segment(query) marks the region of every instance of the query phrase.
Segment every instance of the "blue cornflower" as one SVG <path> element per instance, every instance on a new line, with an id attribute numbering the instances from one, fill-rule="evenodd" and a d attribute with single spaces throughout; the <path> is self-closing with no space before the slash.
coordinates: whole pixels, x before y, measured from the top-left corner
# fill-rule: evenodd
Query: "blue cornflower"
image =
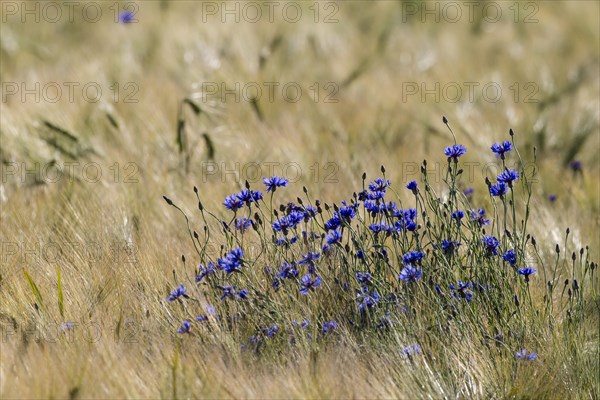
<path id="1" fill-rule="evenodd" d="M 358 208 L 358 204 L 355 204 L 348 206 L 346 202 L 342 201 L 343 206 L 339 208 L 339 212 L 337 213 L 339 217 L 347 221 L 351 220 L 355 217 L 356 213 L 356 209 Z"/>
<path id="2" fill-rule="evenodd" d="M 366 210 L 373 214 L 375 214 L 379 213 L 380 209 L 381 209 L 378 203 L 378 202 L 371 200 L 367 200 L 363 203 Z"/>
<path id="3" fill-rule="evenodd" d="M 421 259 L 426 255 L 422 252 L 418 251 L 411 251 L 403 255 L 403 262 L 406 264 L 420 264 Z"/>
<path id="4" fill-rule="evenodd" d="M 527 352 L 525 348 L 524 347 L 521 351 L 517 351 L 515 354 L 515 358 L 519 360 L 524 360 L 533 361 L 537 359 L 537 353 L 533 352 L 527 354 Z"/>
<path id="5" fill-rule="evenodd" d="M 235 212 L 236 211 L 242 207 L 243 207 L 243 203 L 238 197 L 235 193 L 226 197 L 224 203 L 225 207 L 230 210 Z"/>
<path id="6" fill-rule="evenodd" d="M 527 268 L 521 268 L 517 271 L 519 275 L 523 275 L 525 277 L 525 281 L 528 282 L 529 280 L 529 276 L 535 273 L 536 271 L 536 269 L 529 267 L 525 267 Z"/>
<path id="7" fill-rule="evenodd" d="M 251 227 L 252 223 L 252 220 L 247 218 L 238 218 L 235 222 L 235 228 L 243 233 L 244 232 Z"/>
<path id="8" fill-rule="evenodd" d="M 220 299 L 223 300 L 226 298 L 235 299 L 236 289 L 235 287 L 230 285 L 227 285 L 221 288 L 223 292 L 223 293 Z"/>
<path id="9" fill-rule="evenodd" d="M 494 152 L 497 156 L 502 158 L 503 160 L 505 157 L 505 153 L 509 152 L 512 148 L 512 143 L 509 141 L 505 141 L 501 143 L 494 143 L 491 147 L 492 152 Z"/>
<path id="10" fill-rule="evenodd" d="M 119 22 L 126 24 L 128 24 L 136 21 L 134 12 L 129 10 L 125 10 L 119 13 Z"/>
<path id="11" fill-rule="evenodd" d="M 206 277 L 211 274 L 214 274 L 216 271 L 216 267 L 214 263 L 213 262 L 209 262 L 205 268 L 203 265 L 199 265 L 199 269 L 198 273 L 195 278 L 195 283 L 199 283 Z"/>
<path id="12" fill-rule="evenodd" d="M 217 263 L 220 269 L 221 269 L 228 273 L 228 274 L 240 270 L 242 266 L 243 261 L 242 256 L 243 258 L 243 251 L 239 248 L 235 248 L 230 251 L 224 258 L 218 259 Z"/>
<path id="13" fill-rule="evenodd" d="M 336 321 L 328 321 L 324 323 L 322 329 L 323 334 L 331 333 L 336 329 L 338 325 Z"/>
<path id="14" fill-rule="evenodd" d="M 503 260 L 509 263 L 510 265 L 515 266 L 517 262 L 517 256 L 516 252 L 512 249 L 510 249 L 502 256 Z"/>
<path id="15" fill-rule="evenodd" d="M 455 160 L 453 161 L 457 161 L 459 157 L 465 154 L 467 150 L 465 146 L 459 144 L 455 144 L 455 145 L 447 147 L 444 150 L 444 154 L 449 158 L 451 158 Z"/>
<path id="16" fill-rule="evenodd" d="M 577 160 L 574 160 L 569 163 L 569 165 L 570 169 L 574 172 L 580 172 L 582 171 L 582 167 L 583 165 L 581 161 Z"/>
<path id="17" fill-rule="evenodd" d="M 369 190 L 374 193 L 381 192 L 385 193 L 387 189 L 391 184 L 391 182 L 390 181 L 383 178 L 377 178 L 369 184 Z"/>
<path id="18" fill-rule="evenodd" d="M 375 233 L 379 233 L 387 230 L 387 225 L 384 223 L 376 223 L 369 225 L 369 227 L 368 228 Z"/>
<path id="19" fill-rule="evenodd" d="M 506 169 L 503 173 L 497 176 L 497 181 L 499 182 L 508 184 L 509 187 L 512 187 L 512 182 L 518 180 L 519 176 L 518 172 L 516 170 L 512 170 Z"/>
<path id="20" fill-rule="evenodd" d="M 364 251 L 361 249 L 359 249 L 356 254 L 356 257 L 359 259 L 364 259 Z"/>
<path id="21" fill-rule="evenodd" d="M 421 278 L 422 274 L 422 269 L 416 268 L 410 265 L 406 265 L 402 270 L 399 275 L 399 279 L 406 283 L 416 282 L 417 280 Z"/>
<path id="22" fill-rule="evenodd" d="M 295 228 L 298 224 L 304 220 L 305 214 L 302 212 L 297 211 L 293 211 L 287 215 L 280 218 L 274 222 L 272 226 L 275 231 L 280 231 L 286 233 L 290 229 Z"/>
<path id="23" fill-rule="evenodd" d="M 498 248 L 500 244 L 500 241 L 496 238 L 495 237 L 490 235 L 485 235 L 482 239 L 483 244 L 485 245 L 485 249 L 488 255 L 498 255 Z"/>
<path id="24" fill-rule="evenodd" d="M 475 191 L 473 187 L 469 187 L 463 190 L 463 194 L 468 198 L 472 197 Z"/>
<path id="25" fill-rule="evenodd" d="M 275 336 L 279 330 L 279 328 L 277 324 L 273 324 L 273 325 L 267 328 L 263 328 L 263 331 L 267 337 L 271 338 Z"/>
<path id="26" fill-rule="evenodd" d="M 197 320 L 195 321 L 201 322 L 208 321 L 208 319 L 209 319 L 207 315 L 200 315 L 195 318 Z"/>
<path id="27" fill-rule="evenodd" d="M 340 231 L 338 230 L 334 230 L 326 235 L 326 240 L 327 244 L 332 245 L 339 242 L 342 239 L 342 235 Z"/>
<path id="28" fill-rule="evenodd" d="M 170 303 L 176 300 L 180 297 L 188 298 L 187 292 L 183 284 L 180 284 L 176 289 L 171 292 L 167 299 Z"/>
<path id="29" fill-rule="evenodd" d="M 279 271 L 277 275 L 277 277 L 284 279 L 293 279 L 297 277 L 298 276 L 298 272 L 294 267 L 294 265 L 284 261 L 281 266 Z"/>
<path id="30" fill-rule="evenodd" d="M 302 320 L 304 321 L 299 322 L 295 320 L 292 320 L 291 322 L 292 326 L 298 326 L 302 329 L 304 330 L 308 327 L 309 323 L 310 322 L 306 319 Z"/>
<path id="31" fill-rule="evenodd" d="M 406 188 L 410 190 L 416 195 L 418 190 L 417 188 L 418 188 L 417 182 L 413 180 L 414 181 L 410 181 L 407 185 Z"/>
<path id="32" fill-rule="evenodd" d="M 257 202 L 263 198 L 263 196 L 261 192 L 247 189 L 244 189 L 237 194 L 238 199 L 248 205 L 253 202 Z"/>
<path id="33" fill-rule="evenodd" d="M 552 194 L 548 195 L 548 200 L 552 203 L 554 203 L 556 201 L 557 197 L 555 194 Z"/>
<path id="34" fill-rule="evenodd" d="M 366 309 L 370 309 L 376 306 L 380 299 L 380 295 L 374 291 L 369 292 L 368 288 L 363 287 L 357 295 L 357 299 L 359 300 L 359 310 L 363 313 Z"/>
<path id="35" fill-rule="evenodd" d="M 316 271 L 316 262 L 320 257 L 320 253 L 310 252 L 306 254 L 303 255 L 303 259 L 298 262 L 298 263 L 303 265 L 307 265 L 309 273 L 315 273 Z"/>
<path id="36" fill-rule="evenodd" d="M 456 219 L 454 220 L 460 221 L 464 216 L 464 212 L 460 210 L 457 210 L 451 213 L 451 218 Z"/>
<path id="37" fill-rule="evenodd" d="M 472 221 L 477 223 L 481 226 L 489 225 L 490 221 L 491 220 L 485 219 L 485 210 L 481 208 L 477 210 L 469 210 L 469 216 L 471 220 Z"/>
<path id="38" fill-rule="evenodd" d="M 246 299 L 248 297 L 249 293 L 247 289 L 241 289 L 237 294 L 237 296 L 241 299 Z"/>
<path id="39" fill-rule="evenodd" d="M 441 246 L 442 252 L 446 255 L 450 256 L 454 254 L 454 253 L 458 248 L 461 244 L 459 242 L 452 240 L 448 240 L 444 239 L 443 241 L 442 239 Z"/>
<path id="40" fill-rule="evenodd" d="M 372 284 L 372 275 L 369 273 L 357 272 L 355 276 L 356 276 L 356 279 L 363 285 L 368 286 Z"/>
<path id="41" fill-rule="evenodd" d="M 273 192 L 275 191 L 277 187 L 283 187 L 287 186 L 288 182 L 289 182 L 288 179 L 276 176 L 272 176 L 271 178 L 263 178 L 263 182 L 266 186 L 267 188 L 266 192 Z"/>
<path id="42" fill-rule="evenodd" d="M 490 186 L 489 190 L 492 196 L 499 197 L 500 197 L 504 196 L 507 192 L 507 186 L 504 182 L 499 182 L 495 184 Z"/>
<path id="43" fill-rule="evenodd" d="M 191 325 L 190 321 L 186 319 L 186 320 L 183 321 L 182 324 L 176 332 L 180 334 L 189 333 L 190 329 L 191 329 Z"/>
<path id="44" fill-rule="evenodd" d="M 317 288 L 321 286 L 322 282 L 322 279 L 318 276 L 315 275 L 314 278 L 309 274 L 305 274 L 301 279 L 300 286 L 301 284 L 300 293 L 304 294 L 308 294 L 309 291 L 313 291 Z"/>
<path id="45" fill-rule="evenodd" d="M 334 230 L 341 226 L 342 225 L 342 221 L 341 220 L 338 216 L 334 216 L 327 221 L 324 226 L 326 230 Z"/>
<path id="46" fill-rule="evenodd" d="M 407 346 L 402 349 L 402 353 L 403 352 L 405 356 L 410 358 L 415 355 L 419 355 L 423 353 L 422 352 L 421 348 L 418 343 L 414 343 L 412 344 Z"/>
<path id="47" fill-rule="evenodd" d="M 472 288 L 472 284 L 469 282 L 464 283 L 464 282 L 459 280 L 456 286 L 452 283 L 449 287 L 452 291 L 452 297 L 458 300 L 465 299 L 468 303 L 473 299 L 473 293 L 468 289 Z"/>

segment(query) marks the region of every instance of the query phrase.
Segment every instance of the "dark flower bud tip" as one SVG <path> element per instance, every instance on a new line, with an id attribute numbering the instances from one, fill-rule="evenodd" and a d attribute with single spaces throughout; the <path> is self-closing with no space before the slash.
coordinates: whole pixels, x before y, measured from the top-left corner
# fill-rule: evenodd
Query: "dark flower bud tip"
<path id="1" fill-rule="evenodd" d="M 444 117 L 443 115 L 442 120 L 444 124 L 448 124 L 448 120 L 445 115 Z"/>
<path id="2" fill-rule="evenodd" d="M 163 199 L 167 202 L 168 205 L 172 206 L 173 204 L 173 203 L 170 199 L 163 195 Z"/>

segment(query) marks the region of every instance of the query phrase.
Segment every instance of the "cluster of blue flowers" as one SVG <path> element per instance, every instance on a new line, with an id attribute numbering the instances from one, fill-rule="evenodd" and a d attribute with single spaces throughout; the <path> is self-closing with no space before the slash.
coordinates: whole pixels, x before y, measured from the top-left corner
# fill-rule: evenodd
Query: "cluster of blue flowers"
<path id="1" fill-rule="evenodd" d="M 427 288 L 450 309 L 455 310 L 483 300 L 477 293 L 491 290 L 494 286 L 477 280 L 472 267 L 464 268 L 465 259 L 486 266 L 477 268 L 505 269 L 523 277 L 526 284 L 537 270 L 522 265 L 524 251 L 513 238 L 497 237 L 485 231 L 495 215 L 488 217 L 484 208 L 472 208 L 469 202 L 475 191 L 471 188 L 463 190 L 467 201 L 461 204 L 455 197 L 443 205 L 448 208 L 428 216 L 424 204 L 435 207 L 435 201 L 427 202 L 425 196 L 433 196 L 426 180 L 424 191 L 415 180 L 406 185 L 416 203 L 416 208 L 402 208 L 401 203 L 389 200 L 392 183 L 386 177 L 382 166 L 383 175 L 367 183 L 363 174 L 363 190 L 354 193 L 350 201 L 344 200 L 332 206 L 318 201 L 305 203 L 299 198 L 297 204 L 287 203 L 272 211 L 260 191 L 251 190 L 248 183 L 243 191 L 226 196 L 223 205 L 234 214 L 226 226 L 234 226 L 235 230 L 225 230 L 229 245 L 217 260 L 204 260 L 196 272 L 195 283 L 213 287 L 215 301 L 230 301 L 247 311 L 245 304 L 266 301 L 283 292 L 285 298 L 312 304 L 335 291 L 339 305 L 351 297 L 352 309 L 347 316 L 341 310 L 337 315 L 344 317 L 354 326 L 376 326 L 381 330 L 392 326 L 394 310 L 405 314 L 409 313 L 413 296 Z M 504 201 L 519 177 L 519 172 L 505 167 L 505 160 L 513 149 L 512 142 L 505 141 L 491 145 L 492 152 L 501 160 L 503 172 L 497 176 L 495 184 L 488 181 L 489 194 Z M 274 339 L 290 327 L 289 320 L 276 323 L 271 319 L 256 325 L 245 346 L 256 349 L 268 339 Z M 251 227 L 262 240 L 261 256 L 245 258 L 241 239 Z M 468 151 L 464 145 L 455 144 L 444 149 L 450 171 L 459 175 L 458 160 Z M 262 179 L 272 204 L 274 192 L 289 185 L 286 178 L 274 176 Z M 338 329 L 338 322 L 314 315 L 320 319 L 320 335 L 329 335 Z M 411 359 L 423 353 L 419 344 L 412 343 L 400 351 Z M 169 294 L 167 301 L 189 298 L 183 283 Z M 250 278 L 262 269 L 266 273 L 267 286 Z M 191 320 L 185 319 L 177 331 L 182 334 L 191 332 Z M 307 318 L 300 323 L 293 319 L 291 327 L 305 331 L 309 323 Z M 538 356 L 534 353 L 527 354 L 524 349 L 516 354 L 516 358 L 532 360 Z M 195 321 L 207 321 L 215 312 L 213 308 L 210 313 L 199 315 Z M 371 318 L 377 318 L 374 325 L 366 323 Z M 437 224 L 435 229 L 431 228 L 432 219 Z M 238 284 L 252 290 L 238 289 Z M 249 274 L 255 264 L 259 267 Z"/>

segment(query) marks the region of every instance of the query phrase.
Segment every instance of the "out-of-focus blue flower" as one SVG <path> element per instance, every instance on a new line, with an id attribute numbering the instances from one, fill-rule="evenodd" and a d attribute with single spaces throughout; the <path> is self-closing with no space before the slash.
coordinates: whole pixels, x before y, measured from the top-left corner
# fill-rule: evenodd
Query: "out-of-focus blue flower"
<path id="1" fill-rule="evenodd" d="M 183 321 L 182 324 L 177 331 L 180 334 L 189 333 L 190 329 L 191 329 L 191 325 L 190 321 L 186 319 L 186 320 Z"/>
<path id="2" fill-rule="evenodd" d="M 128 24 L 136 21 L 134 12 L 129 10 L 124 10 L 119 13 L 119 22 L 123 23 L 124 24 Z"/>
<path id="3" fill-rule="evenodd" d="M 363 313 L 366 309 L 370 309 L 376 306 L 380 299 L 380 295 L 374 291 L 369 291 L 367 287 L 363 287 L 359 293 L 357 294 L 357 298 L 359 302 L 359 310 Z"/>
<path id="4" fill-rule="evenodd" d="M 498 255 L 498 248 L 500 244 L 500 241 L 496 238 L 495 237 L 490 235 L 487 235 L 482 238 L 482 241 L 485 247 L 485 249 L 488 255 Z"/>
<path id="5" fill-rule="evenodd" d="M 298 326 L 302 329 L 304 330 L 308 327 L 309 323 L 310 322 L 306 319 L 305 319 L 301 322 L 300 323 L 295 320 L 291 320 L 293 321 L 291 322 L 293 326 Z"/>
<path id="6" fill-rule="evenodd" d="M 451 218 L 456 219 L 454 220 L 460 221 L 464 216 L 464 212 L 460 210 L 457 210 L 451 213 Z"/>
<path id="7" fill-rule="evenodd" d="M 420 264 L 421 261 L 425 255 L 423 252 L 417 251 L 411 251 L 403 255 L 403 262 L 406 264 L 411 264 L 416 265 Z"/>
<path id="8" fill-rule="evenodd" d="M 477 223 L 481 226 L 489 225 L 491 220 L 485 219 L 485 210 L 481 208 L 477 210 L 469 210 L 469 217 L 472 221 Z"/>
<path id="9" fill-rule="evenodd" d="M 452 240 L 448 240 L 444 239 L 441 243 L 441 247 L 442 251 L 445 255 L 450 256 L 454 254 L 458 249 L 458 248 L 461 244 L 459 242 Z"/>
<path id="10" fill-rule="evenodd" d="M 331 333 L 336 330 L 338 325 L 336 321 L 328 321 L 324 323 L 322 329 L 323 334 L 326 334 Z"/>
<path id="11" fill-rule="evenodd" d="M 554 203 L 556 201 L 557 197 L 555 194 L 552 194 L 548 195 L 548 200 L 552 203 Z"/>
<path id="12" fill-rule="evenodd" d="M 368 286 L 372 285 L 372 276 L 371 274 L 367 272 L 365 273 L 361 272 L 357 272 L 356 275 L 355 274 L 357 280 L 363 285 Z"/>
<path id="13" fill-rule="evenodd" d="M 581 161 L 577 160 L 574 160 L 569 163 L 569 168 L 574 172 L 582 172 L 582 169 L 583 165 Z"/>
<path id="14" fill-rule="evenodd" d="M 208 321 L 208 319 L 209 319 L 207 315 L 200 315 L 195 318 L 197 320 L 195 321 L 201 322 Z"/>
<path id="15" fill-rule="evenodd" d="M 220 269 L 228 273 L 228 274 L 240 270 L 242 266 L 243 259 L 243 251 L 239 248 L 235 248 L 230 251 L 224 258 L 218 259 L 217 263 Z"/>
<path id="16" fill-rule="evenodd" d="M 278 277 L 282 279 L 293 279 L 297 277 L 298 276 L 298 272 L 294 267 L 293 265 L 285 261 L 284 261 L 281 266 L 277 276 Z"/>
<path id="17" fill-rule="evenodd" d="M 510 249 L 502 256 L 504 261 L 508 262 L 510 265 L 515 266 L 517 262 L 517 256 L 516 252 L 512 249 Z"/>
<path id="18" fill-rule="evenodd" d="M 269 178 L 263 178 L 263 182 L 266 186 L 267 188 L 266 192 L 273 192 L 275 191 L 277 187 L 283 187 L 287 186 L 288 182 L 289 182 L 288 179 L 276 176 L 273 176 Z"/>
<path id="19" fill-rule="evenodd" d="M 497 176 L 497 181 L 501 183 L 505 183 L 510 187 L 512 187 L 512 183 L 518 179 L 519 175 L 517 171 L 516 170 L 512 170 L 506 169 L 503 173 Z"/>
<path id="20" fill-rule="evenodd" d="M 308 294 L 309 291 L 313 291 L 317 289 L 316 288 L 320 287 L 322 283 L 322 279 L 318 276 L 315 275 L 314 277 L 310 274 L 305 274 L 301 279 L 300 286 L 301 286 L 299 291 L 303 294 Z"/>
<path id="21" fill-rule="evenodd" d="M 452 297 L 458 300 L 465 299 L 468 303 L 473 299 L 473 293 L 468 289 L 472 288 L 472 284 L 469 282 L 464 282 L 459 280 L 457 285 L 452 284 L 448 287 L 452 290 Z"/>
<path id="22" fill-rule="evenodd" d="M 325 239 L 326 239 L 327 244 L 332 245 L 339 242 L 342 238 L 342 235 L 340 231 L 338 230 L 334 230 L 327 234 Z"/>
<path id="23" fill-rule="evenodd" d="M 422 274 L 422 269 L 414 267 L 410 265 L 406 265 L 402 270 L 399 275 L 399 279 L 406 283 L 416 282 L 417 280 L 421 278 Z"/>
<path id="24" fill-rule="evenodd" d="M 455 144 L 455 145 L 447 147 L 444 150 L 444 154 L 449 158 L 451 158 L 455 160 L 453 161 L 457 161 L 459 157 L 465 154 L 467 150 L 465 146 L 459 144 Z"/>
<path id="25" fill-rule="evenodd" d="M 528 354 L 525 348 L 524 347 L 521 351 L 517 351 L 515 354 L 515 358 L 519 360 L 524 360 L 533 361 L 537 359 L 537 355 L 534 351 Z"/>
<path id="26" fill-rule="evenodd" d="M 475 191 L 473 187 L 468 187 L 463 190 L 463 194 L 468 198 L 471 198 Z"/>
<path id="27" fill-rule="evenodd" d="M 235 227 L 238 231 L 244 232 L 252 226 L 252 220 L 247 218 L 238 218 L 235 222 Z"/>
<path id="28" fill-rule="evenodd" d="M 402 349 L 403 354 L 407 357 L 410 358 L 416 355 L 418 355 L 422 354 L 422 352 L 421 348 L 418 343 L 414 343 L 412 344 L 407 346 Z"/>
<path id="29" fill-rule="evenodd" d="M 364 259 L 364 251 L 361 249 L 359 249 L 356 254 L 356 257 L 359 259 Z"/>
<path id="30" fill-rule="evenodd" d="M 274 337 L 277 333 L 279 330 L 279 328 L 277 324 L 274 324 L 267 328 L 265 327 L 262 329 L 266 336 L 270 338 Z"/>
<path id="31" fill-rule="evenodd" d="M 200 283 L 204 278 L 216 272 L 216 267 L 214 263 L 213 262 L 209 262 L 205 268 L 203 265 L 199 265 L 199 269 L 197 274 L 195 277 L 195 281 L 196 283 Z"/>
<path id="32" fill-rule="evenodd" d="M 226 286 L 220 287 L 223 292 L 223 293 L 220 299 L 223 300 L 226 298 L 233 299 L 237 296 L 241 299 L 246 299 L 248 296 L 248 292 L 245 288 L 239 291 L 238 292 L 236 286 L 227 285 Z"/>
<path id="33" fill-rule="evenodd" d="M 311 252 L 307 252 L 309 253 L 303 255 L 303 259 L 299 261 L 299 264 L 308 266 L 307 267 L 309 273 L 313 273 L 313 275 L 316 271 L 316 259 L 317 261 L 320 257 L 320 253 Z"/>
<path id="34" fill-rule="evenodd" d="M 170 303 L 176 300 L 180 297 L 188 298 L 187 292 L 183 284 L 180 284 L 176 289 L 171 292 L 167 299 Z"/>
<path id="35" fill-rule="evenodd" d="M 239 291 L 237 295 L 240 299 L 247 299 L 249 293 L 247 289 L 243 289 Z"/>
<path id="36" fill-rule="evenodd" d="M 506 184 L 502 182 L 498 182 L 497 184 L 491 185 L 489 189 L 492 196 L 496 197 L 500 197 L 504 196 L 507 192 L 507 186 Z"/>
<path id="37" fill-rule="evenodd" d="M 512 148 L 512 143 L 509 141 L 505 141 L 501 143 L 494 143 L 491 147 L 492 152 L 494 152 L 497 156 L 502 158 L 503 160 L 505 157 L 505 153 L 509 152 Z"/>

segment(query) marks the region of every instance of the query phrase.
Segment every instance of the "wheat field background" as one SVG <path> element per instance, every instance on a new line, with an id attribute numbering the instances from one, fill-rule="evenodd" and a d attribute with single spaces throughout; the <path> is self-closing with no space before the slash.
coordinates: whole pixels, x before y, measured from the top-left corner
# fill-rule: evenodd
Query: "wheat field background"
<path id="1" fill-rule="evenodd" d="M 388 179 L 400 188 L 419 176 L 419 166 L 428 158 L 433 187 L 442 187 L 445 162 L 442 149 L 453 140 L 441 119 L 446 115 L 459 141 L 468 148 L 462 188 L 474 187 L 474 201 L 489 204 L 484 178 L 496 176 L 490 144 L 507 138 L 511 127 L 525 159 L 532 160 L 535 146 L 537 173 L 533 188 L 530 226 L 543 258 L 554 264 L 556 244 L 568 249 L 559 256 L 570 260 L 571 252 L 588 246 L 591 259 L 598 261 L 600 201 L 600 3 L 593 1 L 477 2 L 471 18 L 464 3 L 373 1 L 280 2 L 270 22 L 264 2 L 255 2 L 263 14 L 256 22 L 247 2 L 153 1 L 95 3 L 83 12 L 85 1 L 75 7 L 70 21 L 65 2 L 54 2 L 63 13 L 57 18 L 46 2 L 3 2 L 0 42 L 2 94 L 0 126 L 2 177 L 0 188 L 2 261 L 0 275 L 0 398 L 513 398 L 599 398 L 599 288 L 595 274 L 589 283 L 584 323 L 570 330 L 562 310 L 543 322 L 521 323 L 537 333 L 539 361 L 531 369 L 516 364 L 512 358 L 488 358 L 485 344 L 474 334 L 451 327 L 444 350 L 412 365 L 403 360 L 393 339 L 359 338 L 343 332 L 316 353 L 273 351 L 262 357 L 241 352 L 239 337 L 216 325 L 191 339 L 176 334 L 180 318 L 166 300 L 175 278 L 197 266 L 183 217 L 163 202 L 165 194 L 189 215 L 191 225 L 200 232 L 202 225 L 193 188 L 198 187 L 204 207 L 224 216 L 223 199 L 248 183 L 258 188 L 263 176 L 278 175 L 290 178 L 290 190 L 281 193 L 280 202 L 295 201 L 305 185 L 315 198 L 334 203 L 360 189 L 362 172 L 374 179 L 384 164 Z M 531 284 L 534 298 L 542 298 L 545 282 L 540 279 Z M 119 22 L 129 6 L 136 21 Z M 220 252 L 217 240 L 210 251 Z"/>

